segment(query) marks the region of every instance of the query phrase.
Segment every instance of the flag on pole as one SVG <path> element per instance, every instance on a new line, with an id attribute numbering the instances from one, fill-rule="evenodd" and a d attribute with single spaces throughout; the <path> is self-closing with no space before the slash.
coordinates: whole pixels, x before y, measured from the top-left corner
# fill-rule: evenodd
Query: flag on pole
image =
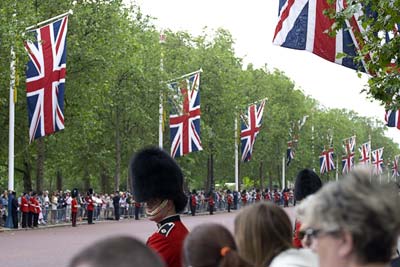
<path id="1" fill-rule="evenodd" d="M 241 158 L 243 162 L 248 162 L 251 158 L 256 137 L 259 132 L 261 127 L 264 109 L 266 100 L 262 100 L 259 104 L 254 104 L 249 106 L 246 114 L 242 114 L 241 119 L 241 131 L 240 135 L 241 139 L 241 148 L 242 156 Z"/>
<path id="2" fill-rule="evenodd" d="M 344 175 L 351 171 L 354 167 L 354 158 L 355 152 L 354 154 L 356 142 L 356 136 L 353 136 L 349 138 L 343 140 L 343 146 L 345 151 L 345 155 L 342 158 L 342 174 Z"/>
<path id="3" fill-rule="evenodd" d="M 323 14 L 324 10 L 331 9 L 341 10 L 343 7 L 343 0 L 337 0 L 334 5 L 328 4 L 326 0 L 279 0 L 279 17 L 273 38 L 273 43 L 283 47 L 300 50 L 306 50 L 315 54 L 327 60 L 349 68 L 365 71 L 364 66 L 358 66 L 353 62 L 353 58 L 357 55 L 357 51 L 362 48 L 363 42 L 357 39 L 359 33 L 364 31 L 363 27 L 358 19 L 361 14 L 357 13 L 345 22 L 350 29 L 341 29 L 334 38 L 327 34 L 328 29 L 333 25 L 334 21 Z M 343 58 L 337 58 L 337 54 L 343 54 L 344 52 L 347 56 Z"/>
<path id="4" fill-rule="evenodd" d="M 400 111 L 398 110 L 386 110 L 385 117 L 386 126 L 391 127 L 395 127 L 398 129 L 400 129 Z"/>
<path id="5" fill-rule="evenodd" d="M 335 169 L 335 166 L 333 158 L 334 156 L 334 149 L 332 148 L 327 149 L 329 150 L 323 150 L 319 158 L 320 158 L 320 173 L 323 174 Z"/>
<path id="6" fill-rule="evenodd" d="M 66 67 L 66 40 L 68 15 L 54 22 L 48 24 L 33 31 L 35 41 L 26 41 L 25 47 L 29 55 L 29 60 L 27 64 L 26 79 L 26 86 L 28 107 L 30 143 L 36 139 L 64 129 L 64 98 Z"/>
<path id="7" fill-rule="evenodd" d="M 309 116 L 308 115 L 304 115 L 306 116 L 302 116 L 304 117 L 298 121 L 298 130 L 300 131 L 301 129 L 304 125 L 306 121 Z"/>
<path id="8" fill-rule="evenodd" d="M 362 144 L 360 148 L 359 149 L 360 155 L 361 153 L 360 163 L 364 165 L 366 165 L 370 164 L 371 160 L 370 159 L 370 153 L 371 149 L 370 146 L 370 142 L 365 142 L 367 143 Z"/>
<path id="9" fill-rule="evenodd" d="M 385 148 L 380 148 L 371 152 L 372 158 L 373 170 L 376 175 L 382 174 L 383 170 L 383 149 Z"/>
<path id="10" fill-rule="evenodd" d="M 395 156 L 393 163 L 392 170 L 392 177 L 396 178 L 396 177 L 400 176 L 398 165 L 399 155 Z"/>
<path id="11" fill-rule="evenodd" d="M 202 146 L 200 138 L 200 71 L 198 71 L 181 79 L 181 80 L 168 84 L 168 86 L 174 93 L 173 99 L 170 99 L 172 106 L 170 114 L 170 121 L 171 156 L 175 158 L 193 152 L 202 150 Z"/>
<path id="12" fill-rule="evenodd" d="M 294 158 L 295 156 L 295 152 L 294 148 L 293 143 L 294 142 L 290 141 L 286 143 L 288 144 L 287 152 L 287 160 L 286 165 L 289 166 L 289 165 Z"/>
<path id="13" fill-rule="evenodd" d="M 354 153 L 355 149 L 356 141 L 356 136 L 353 136 L 349 138 L 343 140 L 343 146 L 345 150 L 345 153 L 348 154 Z"/>

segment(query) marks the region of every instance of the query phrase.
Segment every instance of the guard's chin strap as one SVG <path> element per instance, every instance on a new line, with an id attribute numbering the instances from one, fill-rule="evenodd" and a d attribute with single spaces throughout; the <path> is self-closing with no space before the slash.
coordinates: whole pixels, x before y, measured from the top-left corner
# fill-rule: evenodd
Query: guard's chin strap
<path id="1" fill-rule="evenodd" d="M 150 217 L 153 217 L 157 215 L 165 208 L 168 203 L 168 200 L 163 200 L 159 205 L 152 210 L 146 209 L 146 215 Z"/>

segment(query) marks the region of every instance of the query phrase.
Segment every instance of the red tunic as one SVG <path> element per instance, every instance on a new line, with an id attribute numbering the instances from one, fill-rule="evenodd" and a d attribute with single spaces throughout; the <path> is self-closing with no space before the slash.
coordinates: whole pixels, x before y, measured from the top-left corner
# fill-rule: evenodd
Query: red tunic
<path id="1" fill-rule="evenodd" d="M 40 210 L 39 209 L 39 204 L 35 197 L 31 197 L 30 200 L 29 211 L 35 214 L 39 214 Z"/>
<path id="2" fill-rule="evenodd" d="M 227 200 L 228 204 L 232 204 L 233 200 L 232 201 L 232 196 L 230 194 L 227 196 Z"/>
<path id="3" fill-rule="evenodd" d="M 87 206 L 87 210 L 89 211 L 93 211 L 94 209 L 94 204 L 92 199 L 89 195 L 88 197 L 86 197 Z"/>
<path id="4" fill-rule="evenodd" d="M 297 248 L 301 248 L 303 247 L 301 241 L 299 237 L 299 233 L 301 225 L 301 223 L 297 218 L 295 221 L 295 225 L 293 237 L 293 242 L 292 242 L 294 247 Z"/>
<path id="5" fill-rule="evenodd" d="M 71 212 L 73 213 L 77 213 L 78 211 L 78 203 L 76 199 L 74 197 L 71 202 Z"/>
<path id="6" fill-rule="evenodd" d="M 22 212 L 27 213 L 29 212 L 29 205 L 27 199 L 26 200 L 25 196 L 22 196 L 21 198 L 21 202 L 20 209 Z"/>
<path id="7" fill-rule="evenodd" d="M 182 254 L 183 244 L 184 240 L 188 233 L 187 229 L 180 220 L 179 215 L 175 215 L 167 218 L 162 221 L 158 224 L 159 226 L 158 231 L 149 237 L 147 241 L 147 245 L 159 254 L 165 262 L 167 267 L 182 267 Z"/>

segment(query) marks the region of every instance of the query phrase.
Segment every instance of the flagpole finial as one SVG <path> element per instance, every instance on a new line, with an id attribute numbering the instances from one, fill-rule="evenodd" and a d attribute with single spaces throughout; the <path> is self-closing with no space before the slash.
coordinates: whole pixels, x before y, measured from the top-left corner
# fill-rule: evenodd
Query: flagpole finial
<path id="1" fill-rule="evenodd" d="M 73 15 L 73 10 L 71 8 L 68 12 L 68 14 Z"/>

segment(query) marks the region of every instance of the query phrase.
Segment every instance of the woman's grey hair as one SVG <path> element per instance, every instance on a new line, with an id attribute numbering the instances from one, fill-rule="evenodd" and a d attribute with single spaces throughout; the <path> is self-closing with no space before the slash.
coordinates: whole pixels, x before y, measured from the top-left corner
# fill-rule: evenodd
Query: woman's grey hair
<path id="1" fill-rule="evenodd" d="M 398 192 L 398 187 L 394 184 L 378 184 L 379 177 L 371 176 L 371 169 L 357 168 L 339 181 L 330 183 L 325 186 L 311 198 L 302 203 L 298 210 L 298 216 L 304 225 L 318 228 L 326 232 L 340 232 L 345 231 L 351 234 L 353 241 L 353 252 L 360 263 L 387 262 L 391 259 L 392 249 L 395 245 L 400 231 L 400 213 L 398 210 L 400 203 Z"/>

